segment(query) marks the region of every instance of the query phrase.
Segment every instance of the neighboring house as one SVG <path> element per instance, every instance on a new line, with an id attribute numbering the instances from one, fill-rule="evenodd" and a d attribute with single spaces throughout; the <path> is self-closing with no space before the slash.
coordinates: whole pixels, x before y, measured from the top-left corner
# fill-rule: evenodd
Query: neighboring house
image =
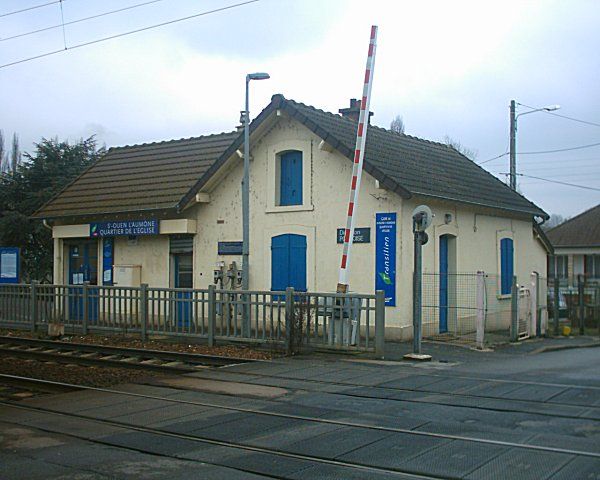
<path id="1" fill-rule="evenodd" d="M 206 287 L 213 282 L 213 271 L 220 263 L 241 265 L 240 243 L 242 238 L 241 196 L 243 132 L 235 132 L 110 149 L 104 156 L 34 215 L 52 225 L 54 241 L 54 283 L 109 283 L 129 265 L 138 265 L 137 275 L 119 282 L 141 282 L 160 287 Z M 449 146 L 370 126 L 369 130 L 356 224 L 363 238 L 353 245 L 349 281 L 351 291 L 370 293 L 383 285 L 386 289 L 386 323 L 390 337 L 409 339 L 412 335 L 413 208 L 426 203 L 436 214 L 423 253 L 424 271 L 448 273 L 484 271 L 497 277 L 497 299 L 510 303 L 510 287 L 513 274 L 528 282 L 532 271 L 546 275 L 546 250 L 535 219 L 548 218 L 545 212 Z M 251 125 L 250 200 L 250 289 L 277 290 L 290 286 L 300 290 L 335 291 L 342 248 L 337 231 L 345 226 L 359 105 L 356 101 L 337 116 L 276 95 Z"/>
<path id="2" fill-rule="evenodd" d="M 600 279 L 600 204 L 547 231 L 547 236 L 554 247 L 555 255 L 548 258 L 548 274 L 552 279 L 556 276 L 562 279 L 568 279 L 570 285 L 576 284 L 578 274 L 591 278 Z"/>

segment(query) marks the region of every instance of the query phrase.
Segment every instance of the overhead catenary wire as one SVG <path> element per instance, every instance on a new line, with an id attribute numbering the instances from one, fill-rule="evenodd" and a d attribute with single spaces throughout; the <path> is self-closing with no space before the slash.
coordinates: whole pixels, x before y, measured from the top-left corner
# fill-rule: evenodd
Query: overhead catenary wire
<path id="1" fill-rule="evenodd" d="M 14 39 L 32 35 L 55 29 L 88 21 L 106 16 L 141 7 L 164 1 L 166 0 L 151 0 L 145 2 L 132 5 L 114 10 L 104 12 L 90 16 L 51 26 L 29 31 L 3 38 L 0 38 L 0 42 L 8 41 Z"/>
<path id="2" fill-rule="evenodd" d="M 533 151 L 517 152 L 517 155 L 535 155 L 542 154 L 559 153 L 567 151 L 571 151 L 583 149 L 596 147 L 600 146 L 600 142 L 596 143 L 588 144 L 573 147 L 569 147 L 558 149 L 549 150 L 541 151 Z M 504 153 L 478 163 L 478 165 L 482 165 L 505 156 L 508 155 L 508 151 Z"/>
<path id="3" fill-rule="evenodd" d="M 519 176 L 543 181 L 578 188 L 600 192 L 600 188 L 577 184 L 550 179 L 542 177 L 534 176 L 521 173 L 517 173 L 516 175 Z M 499 175 L 509 175 L 508 173 L 504 172 L 500 172 Z"/>
<path id="4" fill-rule="evenodd" d="M 0 65 L 0 69 L 16 65 L 54 55 L 67 51 L 92 45 L 114 39 L 138 33 L 184 21 L 228 10 L 257 2 L 261 0 L 248 0 L 243 2 L 237 3 L 187 16 L 155 24 L 121 33 L 74 45 L 67 48 L 48 52 L 41 54 Z"/>
<path id="5" fill-rule="evenodd" d="M 22 9 L 5 13 L 4 14 L 0 14 L 0 18 L 9 16 L 17 14 L 36 9 L 56 4 L 62 2 L 62 0 L 56 0 L 42 4 L 40 4 Z"/>
<path id="6" fill-rule="evenodd" d="M 585 120 L 579 119 L 556 113 L 554 111 L 544 110 L 540 110 L 544 113 L 558 117 L 566 119 L 583 124 L 584 124 L 592 126 L 600 127 L 600 123 L 597 123 Z M 520 103 L 517 104 L 533 110 L 538 110 L 534 107 L 532 107 L 528 105 Z"/>

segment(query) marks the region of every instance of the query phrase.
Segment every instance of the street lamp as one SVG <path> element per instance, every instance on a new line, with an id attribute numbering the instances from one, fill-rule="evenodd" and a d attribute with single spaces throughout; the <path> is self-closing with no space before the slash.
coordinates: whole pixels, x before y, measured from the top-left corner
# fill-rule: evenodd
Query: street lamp
<path id="1" fill-rule="evenodd" d="M 541 111 L 554 111 L 560 109 L 560 105 L 552 105 L 532 110 L 515 115 L 516 105 L 518 103 L 511 99 L 510 110 L 510 188 L 516 191 L 517 186 L 516 183 L 516 143 L 517 121 L 518 117 L 524 115 Z"/>
<path id="2" fill-rule="evenodd" d="M 242 269 L 242 290 L 249 290 L 249 118 L 249 85 L 251 80 L 265 80 L 270 78 L 268 73 L 261 72 L 246 74 L 245 104 L 244 119 L 244 167 L 242 187 L 242 206 L 243 228 L 243 243 L 242 254 L 243 258 Z M 245 312 L 245 320 L 247 320 L 247 312 Z"/>

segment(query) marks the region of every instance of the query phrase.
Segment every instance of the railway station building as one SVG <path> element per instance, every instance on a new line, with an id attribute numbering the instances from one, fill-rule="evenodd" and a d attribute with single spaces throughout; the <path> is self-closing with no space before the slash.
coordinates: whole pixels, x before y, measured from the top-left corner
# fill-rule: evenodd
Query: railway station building
<path id="1" fill-rule="evenodd" d="M 52 227 L 54 242 L 54 284 L 79 284 L 137 286 L 143 283 L 156 287 L 203 288 L 216 281 L 224 288 L 239 288 L 242 257 L 242 222 L 243 130 L 191 138 L 113 148 L 33 215 Z M 412 337 L 413 209 L 425 203 L 435 214 L 423 252 L 423 271 L 442 274 L 483 271 L 497 278 L 497 300 L 510 303 L 510 287 L 513 274 L 526 280 L 535 271 L 545 278 L 547 248 L 538 224 L 548 217 L 544 211 L 448 145 L 369 126 L 349 277 L 350 291 L 368 293 L 384 288 L 386 297 L 386 336 L 402 340 Z M 250 290 L 284 290 L 287 286 L 310 291 L 335 291 L 342 248 L 342 230 L 345 226 L 360 101 L 333 114 L 276 95 L 250 125 Z"/>

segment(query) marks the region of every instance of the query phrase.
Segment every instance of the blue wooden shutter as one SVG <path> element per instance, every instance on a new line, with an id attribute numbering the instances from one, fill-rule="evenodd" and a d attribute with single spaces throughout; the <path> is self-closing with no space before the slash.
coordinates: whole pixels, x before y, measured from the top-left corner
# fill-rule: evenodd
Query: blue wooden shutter
<path id="1" fill-rule="evenodd" d="M 301 235 L 289 235 L 290 239 L 290 250 L 289 283 L 296 291 L 307 291 L 306 282 L 306 237 Z"/>
<path id="2" fill-rule="evenodd" d="M 283 291 L 288 287 L 292 287 L 298 291 L 306 291 L 306 237 L 301 235 L 289 234 L 272 237 L 271 250 L 272 254 L 271 265 L 271 290 L 278 291 Z"/>
<path id="3" fill-rule="evenodd" d="M 512 284 L 512 280 L 514 273 L 514 255 L 513 240 L 508 238 L 503 238 L 500 243 L 501 265 L 501 294 L 506 295 L 511 293 Z"/>
<path id="4" fill-rule="evenodd" d="M 288 279 L 289 267 L 289 240 L 288 235 L 280 235 L 272 238 L 272 242 L 271 249 L 272 253 L 271 270 L 271 290 L 282 291 L 286 289 L 289 285 Z"/>
<path id="5" fill-rule="evenodd" d="M 302 152 L 296 151 L 290 151 L 281 155 L 280 160 L 280 205 L 302 205 L 303 200 L 302 195 Z"/>

